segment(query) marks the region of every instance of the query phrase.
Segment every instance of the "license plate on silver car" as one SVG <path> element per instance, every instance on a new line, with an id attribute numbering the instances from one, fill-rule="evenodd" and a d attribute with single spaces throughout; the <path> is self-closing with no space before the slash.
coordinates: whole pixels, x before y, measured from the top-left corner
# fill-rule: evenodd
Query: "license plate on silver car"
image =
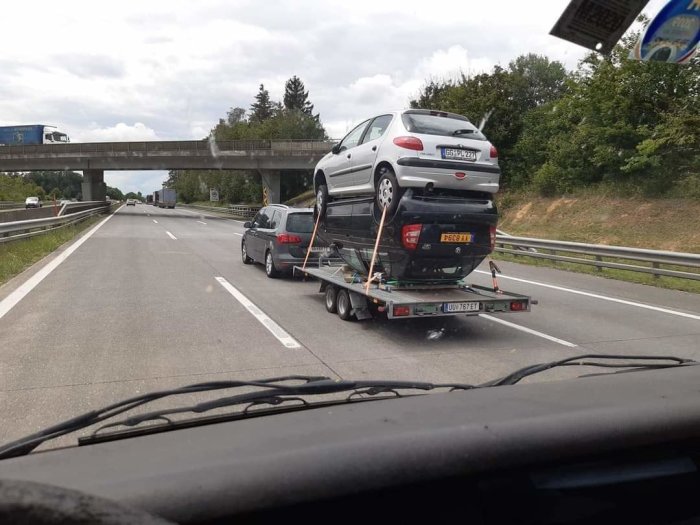
<path id="1" fill-rule="evenodd" d="M 448 313 L 470 312 L 479 311 L 479 302 L 460 302 L 456 303 L 443 303 L 443 312 Z"/>
<path id="2" fill-rule="evenodd" d="M 476 151 L 472 150 L 465 149 L 451 148 L 442 148 L 442 158 L 445 159 L 461 160 L 466 161 L 476 161 Z"/>

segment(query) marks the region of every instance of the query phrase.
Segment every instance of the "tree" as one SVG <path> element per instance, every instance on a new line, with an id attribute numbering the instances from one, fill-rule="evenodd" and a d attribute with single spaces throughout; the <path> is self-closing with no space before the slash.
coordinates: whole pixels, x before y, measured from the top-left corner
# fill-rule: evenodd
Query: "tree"
<path id="1" fill-rule="evenodd" d="M 273 105 L 270 99 L 269 92 L 265 89 L 263 84 L 260 84 L 258 92 L 255 97 L 255 101 L 251 106 L 250 122 L 263 122 L 273 116 Z"/>
<path id="2" fill-rule="evenodd" d="M 226 122 L 230 127 L 236 124 L 241 122 L 245 122 L 245 118 L 246 110 L 242 108 L 238 107 L 232 108 L 228 111 Z"/>
<path id="3" fill-rule="evenodd" d="M 295 75 L 286 82 L 283 103 L 284 101 L 284 107 L 288 110 L 298 110 L 308 115 L 312 115 L 314 106 L 308 100 L 309 91 L 305 91 L 304 83 Z"/>

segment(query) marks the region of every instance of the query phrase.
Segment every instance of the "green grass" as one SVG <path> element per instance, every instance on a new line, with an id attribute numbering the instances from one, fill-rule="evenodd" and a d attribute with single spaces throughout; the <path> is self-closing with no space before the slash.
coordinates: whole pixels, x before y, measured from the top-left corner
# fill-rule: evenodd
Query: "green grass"
<path id="1" fill-rule="evenodd" d="M 10 279 L 75 237 L 81 232 L 105 217 L 96 215 L 76 224 L 56 229 L 45 234 L 21 240 L 7 242 L 0 245 L 0 284 L 4 284 Z"/>
<path id="2" fill-rule="evenodd" d="M 641 273 L 624 270 L 603 268 L 599 269 L 589 265 L 564 262 L 557 262 L 525 256 L 516 256 L 511 254 L 494 252 L 493 259 L 541 267 L 553 268 L 563 270 L 594 275 L 600 277 L 618 280 L 695 293 L 700 293 L 700 281 L 663 276 L 655 277 L 650 274 Z M 688 271 L 687 268 L 681 267 L 664 266 L 664 268 Z M 607 262 L 630 262 L 616 259 L 605 258 Z M 583 255 L 576 255 L 577 257 L 594 259 L 594 257 L 587 257 Z M 632 264 L 642 264 L 637 262 Z"/>

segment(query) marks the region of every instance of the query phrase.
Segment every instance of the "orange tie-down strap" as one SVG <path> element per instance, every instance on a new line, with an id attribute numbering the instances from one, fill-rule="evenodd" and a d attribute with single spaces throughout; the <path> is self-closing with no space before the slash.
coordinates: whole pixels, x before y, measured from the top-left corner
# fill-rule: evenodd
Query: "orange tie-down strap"
<path id="1" fill-rule="evenodd" d="M 306 266 L 309 256 L 312 250 L 317 231 L 318 226 L 320 221 L 321 215 L 319 212 L 317 216 L 312 235 L 311 240 L 308 247 L 302 268 L 303 271 Z"/>
<path id="2" fill-rule="evenodd" d="M 373 252 L 370 265 L 368 276 L 365 289 L 366 294 L 368 294 L 370 285 L 373 279 L 373 273 L 378 247 L 381 237 L 384 225 L 387 208 L 386 205 L 383 209 L 379 227 L 376 238 Z"/>

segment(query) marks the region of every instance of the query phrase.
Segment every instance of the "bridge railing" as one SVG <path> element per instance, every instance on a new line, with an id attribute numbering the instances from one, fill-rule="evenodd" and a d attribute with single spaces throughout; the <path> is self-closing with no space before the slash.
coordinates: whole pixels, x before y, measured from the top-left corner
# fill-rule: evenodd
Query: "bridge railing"
<path id="1" fill-rule="evenodd" d="M 207 140 L 191 141 L 163 141 L 129 142 L 75 143 L 65 144 L 41 145 L 5 146 L 0 148 L 0 157 L 44 154 L 88 154 L 103 153 L 126 154 L 130 153 L 151 154 L 179 152 L 185 152 L 197 155 L 215 156 L 222 152 L 254 152 L 258 154 L 277 155 L 307 153 L 327 153 L 337 141 L 329 140 L 313 140 L 295 139 L 273 140 L 256 139 L 250 140 L 211 141 Z"/>

